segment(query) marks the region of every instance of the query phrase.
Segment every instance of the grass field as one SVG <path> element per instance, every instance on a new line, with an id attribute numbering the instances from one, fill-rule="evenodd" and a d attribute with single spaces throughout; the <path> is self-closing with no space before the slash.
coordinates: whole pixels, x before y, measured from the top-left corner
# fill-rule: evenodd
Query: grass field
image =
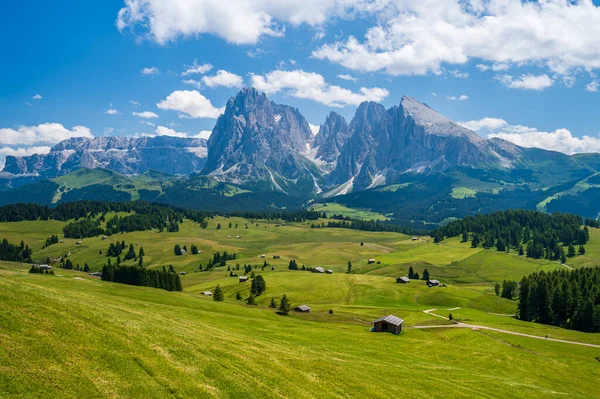
<path id="1" fill-rule="evenodd" d="M 326 213 L 328 217 L 335 215 L 342 215 L 353 219 L 372 220 L 388 220 L 388 217 L 380 213 L 374 212 L 367 210 L 363 210 L 352 208 L 347 207 L 343 205 L 334 203 L 326 203 L 324 204 L 317 204 L 312 206 L 311 209 L 317 211 Z"/>
<path id="2" fill-rule="evenodd" d="M 0 261 L 0 398 L 60 397 L 163 398 L 207 397 L 224 398 L 301 398 L 400 397 L 423 398 L 500 397 L 531 398 L 564 397 L 583 398 L 600 397 L 596 384 L 600 377 L 600 349 L 534 339 L 481 330 L 449 329 L 418 330 L 412 326 L 450 323 L 423 311 L 432 309 L 468 323 L 572 341 L 600 344 L 600 336 L 515 320 L 516 302 L 494 296 L 492 285 L 507 278 L 518 279 L 530 272 L 564 267 L 556 263 L 519 257 L 513 254 L 473 248 L 452 238 L 435 245 L 427 236 L 414 240 L 398 233 L 374 233 L 343 229 L 311 229 L 307 223 L 279 223 L 219 217 L 211 220 L 205 230 L 189 220 L 181 224 L 179 233 L 151 231 L 120 234 L 103 241 L 100 237 L 84 239 L 80 246 L 73 239 L 41 249 L 48 235 L 60 233 L 64 223 L 53 221 L 0 223 L 0 237 L 15 242 L 23 240 L 34 249 L 34 259 L 54 258 L 69 252 L 72 262 L 98 270 L 107 260 L 99 252 L 118 239 L 145 249 L 148 268 L 171 264 L 179 271 L 188 272 L 182 277 L 183 293 L 103 282 L 84 273 L 55 268 L 56 276 L 27 274 L 28 266 Z M 245 299 L 251 286 L 228 276 L 227 267 L 219 267 L 211 272 L 198 272 L 198 264 L 206 264 L 213 251 L 238 253 L 238 259 L 227 264 L 250 264 L 266 279 L 267 291 L 257 298 L 258 306 L 249 306 L 235 299 L 238 291 Z M 369 333 L 370 322 L 386 313 L 403 317 L 405 329 L 400 336 Z M 397 285 L 395 278 L 406 274 L 410 265 L 421 274 L 425 267 L 448 287 L 429 288 L 420 281 Z M 308 304 L 312 313 L 278 316 L 268 305 L 272 298 L 278 301 L 286 293 L 293 305 Z M 600 232 L 594 229 L 586 254 L 567 261 L 573 267 L 593 264 L 600 256 Z M 334 270 L 332 275 L 287 270 L 290 259 L 310 267 L 321 266 Z M 203 254 L 174 256 L 173 245 L 197 245 Z M 225 301 L 220 303 L 200 294 L 219 284 L 224 289 Z M 345 274 L 348 260 L 353 263 L 352 274 Z M 270 264 L 261 272 L 264 260 Z"/>

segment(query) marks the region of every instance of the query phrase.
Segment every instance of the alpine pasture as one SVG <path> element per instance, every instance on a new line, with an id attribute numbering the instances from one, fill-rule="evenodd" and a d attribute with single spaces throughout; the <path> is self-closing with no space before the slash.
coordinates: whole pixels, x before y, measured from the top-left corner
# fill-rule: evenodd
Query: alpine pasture
<path id="1" fill-rule="evenodd" d="M 29 264 L 0 262 L 0 398 L 49 397 L 147 397 L 316 398 L 339 397 L 568 397 L 600 397 L 596 387 L 600 376 L 600 347 L 588 347 L 472 328 L 440 328 L 422 329 L 414 327 L 450 325 L 447 316 L 466 323 L 555 339 L 600 345 L 600 336 L 515 320 L 516 302 L 496 296 L 492 287 L 506 279 L 517 280 L 534 271 L 593 265 L 600 255 L 600 233 L 593 228 L 586 254 L 568 260 L 567 265 L 478 248 L 451 238 L 435 245 L 430 238 L 332 228 L 310 228 L 310 222 L 294 223 L 215 217 L 204 228 L 186 219 L 177 233 L 147 231 L 119 234 L 107 238 L 63 239 L 62 230 L 66 223 L 54 221 L 0 223 L 0 236 L 16 244 L 22 240 L 33 249 L 35 261 L 67 255 L 73 264 L 99 271 L 108 260 L 105 253 L 111 243 L 124 241 L 127 247 L 144 248 L 144 264 L 149 268 L 172 265 L 181 276 L 183 293 L 107 282 L 79 271 L 54 268 L 55 275 L 28 274 Z M 243 274 L 243 265 L 249 265 L 266 280 L 266 291 L 256 298 L 256 307 L 245 304 L 252 283 L 242 283 L 230 273 Z M 406 320 L 400 336 L 369 332 L 372 320 L 390 313 Z M 268 306 L 273 298 L 277 303 L 285 293 L 293 306 L 308 304 L 312 313 L 281 316 Z M 410 266 L 422 276 L 424 270 L 447 286 L 428 288 L 421 279 L 398 285 L 395 278 L 407 275 Z M 236 253 L 236 258 L 207 272 L 198 268 L 207 265 L 214 252 Z M 300 267 L 333 269 L 333 275 L 287 269 L 291 259 Z M 201 254 L 174 255 L 174 245 L 197 246 Z M 201 294 L 214 290 L 218 284 L 224 292 L 223 303 Z M 55 233 L 64 241 L 42 248 L 46 238 Z"/>

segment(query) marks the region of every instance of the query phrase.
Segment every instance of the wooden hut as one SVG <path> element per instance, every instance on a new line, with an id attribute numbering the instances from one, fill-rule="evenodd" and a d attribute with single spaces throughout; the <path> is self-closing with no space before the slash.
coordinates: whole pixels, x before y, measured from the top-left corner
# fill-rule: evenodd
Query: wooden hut
<path id="1" fill-rule="evenodd" d="M 439 286 L 440 284 L 441 283 L 437 280 L 427 280 L 426 284 L 427 284 L 428 288 L 429 287 Z"/>
<path id="2" fill-rule="evenodd" d="M 397 277 L 396 282 L 402 284 L 406 284 L 410 283 L 410 279 L 408 277 L 404 276 L 399 278 L 398 279 Z"/>
<path id="3" fill-rule="evenodd" d="M 312 269 L 312 273 L 325 273 L 325 269 L 321 267 L 314 267 L 316 268 Z"/>
<path id="4" fill-rule="evenodd" d="M 311 312 L 311 308 L 309 306 L 305 305 L 302 305 L 295 307 L 294 310 L 296 312 L 306 313 L 310 313 Z"/>
<path id="5" fill-rule="evenodd" d="M 372 258 L 370 259 L 368 259 L 368 264 L 372 264 L 376 262 L 376 260 Z"/>
<path id="6" fill-rule="evenodd" d="M 239 282 L 242 283 L 247 282 L 249 278 L 248 276 L 240 276 L 239 278 Z"/>
<path id="7" fill-rule="evenodd" d="M 373 327 L 372 332 L 388 332 L 392 333 L 396 335 L 400 334 L 402 330 L 402 325 L 404 322 L 404 320 L 400 318 L 393 315 L 388 315 L 378 319 L 373 322 Z"/>

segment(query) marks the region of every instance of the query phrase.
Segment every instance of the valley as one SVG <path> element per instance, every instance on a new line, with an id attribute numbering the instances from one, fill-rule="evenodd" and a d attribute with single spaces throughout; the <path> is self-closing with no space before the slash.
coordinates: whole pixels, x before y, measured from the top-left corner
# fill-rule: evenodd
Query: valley
<path id="1" fill-rule="evenodd" d="M 474 248 L 456 238 L 448 238 L 436 245 L 430 237 L 334 228 L 310 228 L 311 221 L 297 222 L 219 216 L 208 219 L 206 228 L 186 218 L 173 233 L 152 230 L 76 239 L 64 238 L 60 232 L 70 221 L 43 220 L 0 223 L 0 237 L 32 247 L 32 259 L 58 258 L 66 253 L 75 266 L 88 264 L 91 272 L 100 270 L 107 261 L 105 253 L 110 243 L 122 241 L 144 251 L 144 265 L 151 269 L 172 265 L 181 276 L 182 293 L 108 282 L 79 271 L 54 268 L 55 275 L 28 274 L 29 265 L 0 261 L 1 366 L 0 386 L 8 397 L 44 396 L 53 397 L 137 396 L 152 397 L 343 397 L 348 386 L 356 396 L 386 397 L 391 393 L 416 397 L 551 397 L 555 396 L 594 397 L 600 349 L 501 333 L 495 329 L 555 339 L 600 345 L 600 336 L 514 319 L 517 302 L 494 295 L 493 286 L 507 279 L 517 280 L 535 271 L 549 271 L 593 265 L 600 256 L 600 229 L 591 229 L 586 253 L 569 259 L 566 266 L 554 261 L 527 258 L 493 249 Z M 238 293 L 247 298 L 251 283 L 241 283 L 227 271 L 236 264 L 249 265 L 266 280 L 266 291 L 256 298 L 257 307 L 236 299 Z M 371 321 L 390 313 L 405 319 L 402 335 L 369 333 Z M 285 293 L 293 307 L 307 303 L 313 311 L 282 316 L 268 307 L 272 298 L 278 302 Z M 426 270 L 446 286 L 429 288 L 424 281 L 413 280 L 408 284 L 396 284 L 396 278 L 407 275 L 409 266 L 421 275 Z M 236 253 L 236 259 L 201 273 L 199 265 L 206 267 L 214 252 Z M 452 324 L 436 315 L 449 316 L 457 321 L 491 328 L 474 330 L 470 328 L 411 328 Z M 333 269 L 332 275 L 287 268 L 291 259 L 300 266 Z M 200 254 L 174 255 L 174 245 L 197 246 Z M 220 285 L 225 299 L 223 303 L 201 294 Z M 63 241 L 42 249 L 45 240 L 54 233 Z M 352 263 L 351 274 L 346 274 L 348 260 Z M 135 259 L 121 263 L 135 265 Z"/>

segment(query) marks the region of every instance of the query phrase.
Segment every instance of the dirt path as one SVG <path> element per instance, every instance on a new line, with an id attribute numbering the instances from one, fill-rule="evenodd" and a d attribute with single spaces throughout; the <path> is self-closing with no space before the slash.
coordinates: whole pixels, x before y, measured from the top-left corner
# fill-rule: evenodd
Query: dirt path
<path id="1" fill-rule="evenodd" d="M 527 334 L 485 326 L 462 323 L 457 322 L 456 324 L 442 325 L 418 326 L 409 327 L 407 328 L 417 329 L 446 328 L 468 328 L 474 331 L 484 330 L 502 333 L 524 337 L 549 341 L 570 344 L 583 346 L 596 348 L 600 348 L 600 345 L 594 344 L 571 341 Z M 424 313 L 444 319 L 449 320 L 446 317 L 433 313 L 436 309 L 424 310 Z"/>

